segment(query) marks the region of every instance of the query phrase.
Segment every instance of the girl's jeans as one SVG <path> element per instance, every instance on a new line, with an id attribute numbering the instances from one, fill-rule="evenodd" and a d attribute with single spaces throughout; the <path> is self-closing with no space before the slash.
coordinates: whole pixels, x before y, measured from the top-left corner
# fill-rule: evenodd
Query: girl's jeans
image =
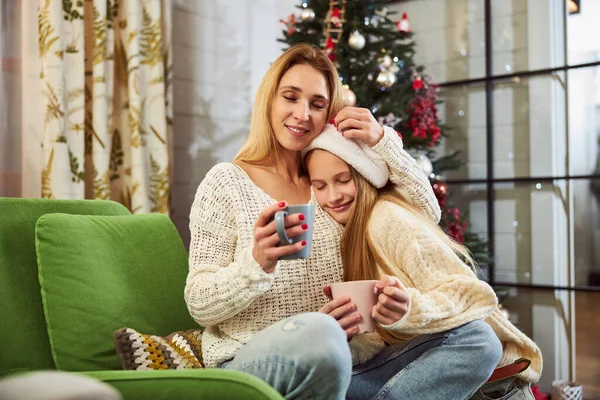
<path id="1" fill-rule="evenodd" d="M 259 332 L 238 352 L 233 360 L 223 363 L 222 367 L 247 372 L 260 378 L 272 386 L 287 399 L 468 399 L 482 386 L 499 362 L 502 352 L 501 344 L 489 325 L 482 321 L 474 321 L 452 330 L 440 333 L 423 335 L 400 345 L 388 347 L 375 358 L 352 369 L 351 357 L 345 334 L 334 319 L 322 313 L 307 313 L 285 319 Z"/>

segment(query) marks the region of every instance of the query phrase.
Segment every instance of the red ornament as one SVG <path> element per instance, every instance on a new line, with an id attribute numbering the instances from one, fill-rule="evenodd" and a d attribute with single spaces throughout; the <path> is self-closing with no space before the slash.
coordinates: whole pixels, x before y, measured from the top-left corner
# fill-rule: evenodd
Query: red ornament
<path id="1" fill-rule="evenodd" d="M 448 217 L 453 218 L 451 219 L 459 220 L 461 216 L 461 213 L 459 209 L 457 208 L 449 208 L 447 211 Z"/>
<path id="2" fill-rule="evenodd" d="M 414 90 L 418 90 L 423 88 L 423 82 L 421 77 L 416 77 L 413 81 L 412 86 Z"/>
<path id="3" fill-rule="evenodd" d="M 540 386 L 538 385 L 534 385 L 536 386 L 531 387 L 531 391 L 534 396 L 534 399 L 537 400 L 549 400 L 549 398 L 547 394 L 541 391 Z"/>
<path id="4" fill-rule="evenodd" d="M 293 34 L 294 32 L 295 34 L 296 29 L 295 27 L 297 22 L 295 16 L 292 12 L 286 19 L 287 20 L 280 19 L 280 22 L 287 26 L 287 34 L 288 36 Z"/>
<path id="5" fill-rule="evenodd" d="M 335 54 L 333 52 L 335 47 L 335 43 L 333 41 L 331 37 L 328 37 L 324 51 L 325 53 L 331 61 L 335 62 L 336 60 Z"/>
<path id="6" fill-rule="evenodd" d="M 338 7 L 334 7 L 332 11 L 330 16 L 330 20 L 336 28 L 340 28 L 342 25 L 342 24 L 340 16 L 340 10 Z"/>
<path id="7" fill-rule="evenodd" d="M 428 84 L 423 78 L 419 77 L 413 81 L 413 87 L 421 85 L 423 86 L 418 90 L 415 89 L 415 97 L 411 104 L 410 110 L 408 110 L 410 117 L 407 123 L 412 132 L 413 137 L 422 138 L 431 148 L 437 143 L 441 136 L 441 129 L 437 126 L 438 114 L 436 103 L 438 94 L 438 90 L 435 85 Z"/>
<path id="8" fill-rule="evenodd" d="M 396 134 L 401 138 L 399 139 L 403 139 L 402 134 L 400 132 L 396 131 L 395 130 Z"/>
<path id="9" fill-rule="evenodd" d="M 446 229 L 446 233 L 450 236 L 457 242 L 463 244 L 464 242 L 464 231 L 462 226 L 457 223 L 452 223 L 448 225 Z"/>
<path id="10" fill-rule="evenodd" d="M 468 228 L 468 224 L 461 220 L 461 211 L 457 208 L 450 208 L 446 210 L 446 218 L 447 224 L 445 230 L 447 234 L 459 243 L 464 243 L 464 235 Z"/>
<path id="11" fill-rule="evenodd" d="M 407 33 L 408 33 L 412 31 L 408 17 L 406 12 L 404 12 L 401 19 L 395 23 L 398 32 Z"/>
<path id="12" fill-rule="evenodd" d="M 438 180 L 434 180 L 432 186 L 433 190 L 436 197 L 441 208 L 444 208 L 446 203 L 446 198 L 448 191 L 448 187 L 446 183 L 442 181 Z"/>

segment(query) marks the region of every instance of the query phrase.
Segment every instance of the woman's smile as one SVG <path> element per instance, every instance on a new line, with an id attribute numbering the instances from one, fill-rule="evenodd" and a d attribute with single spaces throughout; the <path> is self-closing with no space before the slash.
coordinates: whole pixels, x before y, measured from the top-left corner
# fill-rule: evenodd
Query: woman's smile
<path id="1" fill-rule="evenodd" d="M 285 125 L 288 130 L 289 130 L 291 134 L 297 137 L 301 137 L 310 132 L 310 130 L 298 126 L 286 125 Z"/>

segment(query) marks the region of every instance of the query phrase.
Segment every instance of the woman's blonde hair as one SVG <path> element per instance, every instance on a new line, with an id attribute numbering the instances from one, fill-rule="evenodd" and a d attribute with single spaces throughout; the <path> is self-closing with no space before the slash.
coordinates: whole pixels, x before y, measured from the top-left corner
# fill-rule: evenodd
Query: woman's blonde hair
<path id="1" fill-rule="evenodd" d="M 304 43 L 300 43 L 291 47 L 280 56 L 276 60 L 270 67 L 264 77 L 257 91 L 253 108 L 250 130 L 249 134 L 243 146 L 234 159 L 234 161 L 242 161 L 250 164 L 262 166 L 272 165 L 278 162 L 278 155 L 281 150 L 281 146 L 276 139 L 270 121 L 270 111 L 279 85 L 282 77 L 290 68 L 296 65 L 309 65 L 323 74 L 327 81 L 329 93 L 328 120 L 343 107 L 343 97 L 342 88 L 336 68 L 324 52 L 318 47 Z"/>
<path id="2" fill-rule="evenodd" d="M 387 261 L 387 257 L 380 255 L 370 238 L 368 224 L 372 211 L 377 203 L 381 201 L 390 201 L 409 211 L 422 223 L 427 226 L 468 265 L 475 271 L 477 267 L 467 248 L 455 241 L 449 236 L 436 224 L 417 210 L 393 184 L 389 183 L 383 188 L 378 190 L 372 185 L 359 173 L 349 165 L 356 188 L 354 209 L 345 227 L 341 240 L 341 252 L 344 268 L 344 281 L 367 280 L 377 280 L 381 278 L 380 270 L 385 275 L 398 276 L 398 266 Z M 411 337 L 394 332 L 388 331 L 378 325 L 377 331 L 386 342 L 392 344 L 409 339 Z"/>

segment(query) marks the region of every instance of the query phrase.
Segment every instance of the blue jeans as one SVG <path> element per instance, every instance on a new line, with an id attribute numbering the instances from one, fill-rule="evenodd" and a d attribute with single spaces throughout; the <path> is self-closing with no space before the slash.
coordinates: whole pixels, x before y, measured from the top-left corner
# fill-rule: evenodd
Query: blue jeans
<path id="1" fill-rule="evenodd" d="M 485 383 L 500 360 L 502 353 L 502 346 L 491 327 L 483 321 L 474 321 L 449 331 L 433 334 L 421 335 L 410 341 L 394 346 L 387 347 L 373 359 L 354 368 L 347 398 L 352 400 L 365 399 L 468 399 Z"/>
<path id="2" fill-rule="evenodd" d="M 240 349 L 233 360 L 223 363 L 221 367 L 245 372 L 257 376 L 273 387 L 287 399 L 344 399 L 350 381 L 352 366 L 351 355 L 345 333 L 334 318 L 321 313 L 305 313 L 282 320 L 257 333 L 249 342 Z"/>
<path id="3" fill-rule="evenodd" d="M 535 398 L 528 383 L 513 377 L 483 385 L 471 399 L 472 400 L 535 400 Z"/>
<path id="4" fill-rule="evenodd" d="M 238 352 L 233 360 L 223 363 L 222 367 L 247 372 L 260 378 L 272 386 L 287 399 L 395 399 L 399 398 L 416 399 L 467 399 L 486 381 L 500 360 L 502 349 L 500 342 L 489 325 L 481 321 L 475 321 L 449 331 L 437 334 L 423 335 L 401 345 L 388 347 L 374 359 L 356 367 L 353 372 L 350 353 L 345 334 L 334 319 L 321 313 L 307 313 L 285 319 L 259 332 Z"/>

